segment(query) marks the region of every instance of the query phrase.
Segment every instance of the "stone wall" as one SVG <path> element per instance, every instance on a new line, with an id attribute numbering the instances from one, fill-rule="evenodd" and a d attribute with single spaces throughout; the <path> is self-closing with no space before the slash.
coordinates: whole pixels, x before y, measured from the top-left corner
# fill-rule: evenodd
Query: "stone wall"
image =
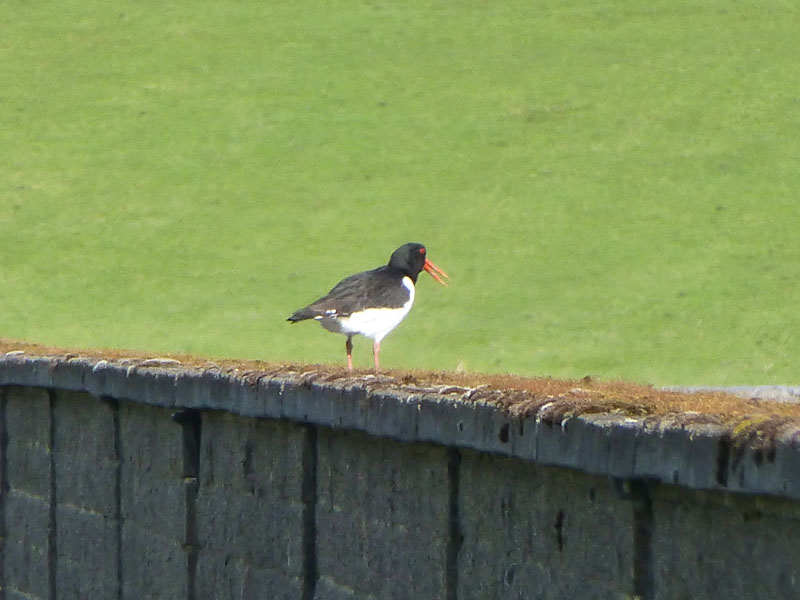
<path id="1" fill-rule="evenodd" d="M 15 355 L 0 360 L 0 599 L 233 599 L 364 600 L 378 598 L 464 600 L 520 598 L 561 599 L 800 598 L 800 561 L 794 551 L 800 541 L 800 464 L 795 434 L 786 431 L 770 453 L 739 448 L 713 428 L 655 428 L 609 415 L 573 418 L 557 424 L 515 418 L 498 407 L 455 398 L 451 390 L 411 388 L 381 377 L 329 381 L 308 373 L 262 374 L 147 364 Z"/>

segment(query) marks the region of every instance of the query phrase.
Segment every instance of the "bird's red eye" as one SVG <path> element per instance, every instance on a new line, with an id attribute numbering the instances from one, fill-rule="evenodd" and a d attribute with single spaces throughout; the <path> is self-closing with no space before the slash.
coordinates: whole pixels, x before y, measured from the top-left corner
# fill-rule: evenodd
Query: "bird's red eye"
<path id="1" fill-rule="evenodd" d="M 424 254 L 426 251 L 427 250 L 423 247 L 419 249 L 420 254 Z"/>

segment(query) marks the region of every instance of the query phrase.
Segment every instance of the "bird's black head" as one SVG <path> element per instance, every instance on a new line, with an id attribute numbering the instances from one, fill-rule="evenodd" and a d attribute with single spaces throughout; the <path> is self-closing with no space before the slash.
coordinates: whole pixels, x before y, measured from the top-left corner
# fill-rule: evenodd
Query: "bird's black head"
<path id="1" fill-rule="evenodd" d="M 390 259 L 388 265 L 401 270 L 406 274 L 416 283 L 418 275 L 423 269 L 434 277 L 438 282 L 446 285 L 439 275 L 446 277 L 449 276 L 427 259 L 425 246 L 418 243 L 407 243 L 395 250 Z"/>
<path id="2" fill-rule="evenodd" d="M 426 258 L 426 249 L 424 245 L 417 243 L 406 243 L 393 252 L 390 258 L 388 265 L 391 267 L 397 268 L 403 271 L 415 281 L 419 273 L 423 268 Z"/>

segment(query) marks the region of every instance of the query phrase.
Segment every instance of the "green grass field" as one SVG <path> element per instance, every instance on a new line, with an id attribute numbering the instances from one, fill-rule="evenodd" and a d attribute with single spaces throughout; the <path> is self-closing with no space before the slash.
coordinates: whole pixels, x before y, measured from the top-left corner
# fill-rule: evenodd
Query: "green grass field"
<path id="1" fill-rule="evenodd" d="M 800 306 L 800 7 L 794 2 L 656 0 L 646 3 L 613 1 L 403 2 L 125 2 L 106 5 L 82 0 L 34 3 L 0 2 L 0 250 L 0 336 L 66 346 L 114 347 L 226 357 L 343 363 L 345 341 L 310 322 L 291 326 L 284 319 L 295 309 L 315 299 L 345 275 L 382 264 L 403 241 L 423 241 L 432 259 L 452 275 L 449 289 L 422 275 L 413 312 L 381 345 L 384 366 L 632 380 L 660 384 L 800 383 L 797 356 Z M 371 343 L 359 337 L 354 358 L 359 366 L 371 365 Z"/>

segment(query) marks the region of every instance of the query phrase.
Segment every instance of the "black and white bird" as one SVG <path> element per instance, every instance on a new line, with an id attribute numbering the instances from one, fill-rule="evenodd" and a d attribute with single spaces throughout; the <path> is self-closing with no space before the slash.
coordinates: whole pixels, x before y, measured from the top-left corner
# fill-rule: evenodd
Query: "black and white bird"
<path id="1" fill-rule="evenodd" d="M 415 286 L 419 274 L 423 269 L 442 285 L 447 285 L 441 277 L 450 278 L 447 274 L 427 259 L 425 246 L 418 243 L 408 243 L 395 250 L 386 266 L 349 276 L 337 284 L 324 296 L 309 305 L 294 312 L 287 320 L 293 323 L 313 318 L 329 331 L 346 335 L 347 366 L 349 370 L 353 370 L 352 355 L 352 337 L 359 334 L 372 339 L 375 371 L 380 370 L 379 357 L 381 340 L 401 322 L 411 309 L 415 296 Z"/>

